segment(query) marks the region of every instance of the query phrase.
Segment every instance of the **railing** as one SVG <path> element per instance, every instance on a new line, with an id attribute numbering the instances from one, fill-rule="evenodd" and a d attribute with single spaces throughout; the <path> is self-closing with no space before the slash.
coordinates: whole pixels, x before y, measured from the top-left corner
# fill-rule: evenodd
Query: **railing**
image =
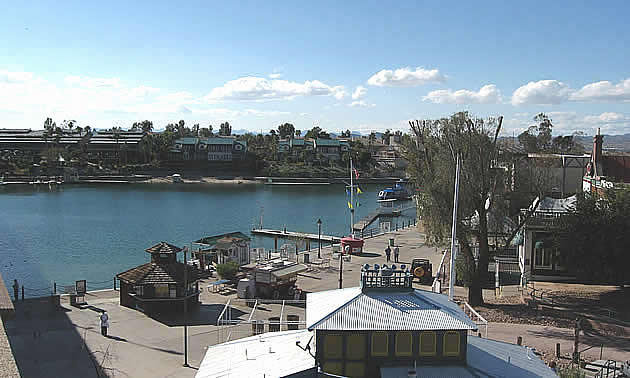
<path id="1" fill-rule="evenodd" d="M 444 250 L 442 257 L 439 264 L 435 278 L 432 284 L 432 291 L 441 293 L 441 286 L 438 291 L 437 286 L 439 280 L 445 278 L 446 274 L 444 262 L 445 262 L 445 258 L 447 254 L 447 250 Z"/>
<path id="2" fill-rule="evenodd" d="M 484 318 L 466 302 L 464 301 L 459 303 L 466 315 L 470 317 L 473 322 L 479 326 L 484 326 L 484 337 L 487 338 L 488 334 L 488 321 Z"/>

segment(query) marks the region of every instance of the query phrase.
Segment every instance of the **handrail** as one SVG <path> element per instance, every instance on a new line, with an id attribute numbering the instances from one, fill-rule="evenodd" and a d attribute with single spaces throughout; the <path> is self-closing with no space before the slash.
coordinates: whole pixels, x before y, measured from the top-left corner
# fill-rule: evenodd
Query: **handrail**
<path id="1" fill-rule="evenodd" d="M 220 324 L 222 321 L 223 315 L 224 315 L 230 304 L 231 300 L 231 298 L 229 298 L 222 311 L 217 319 L 217 326 L 222 325 Z"/>
<path id="2" fill-rule="evenodd" d="M 479 319 L 479 321 L 475 321 L 474 319 L 470 319 L 472 320 L 478 325 L 483 325 L 485 328 L 485 336 L 483 337 L 487 338 L 488 332 L 488 321 L 484 318 L 471 306 L 465 301 L 461 301 L 463 302 L 459 302 L 464 304 L 464 312 L 465 312 L 467 316 L 468 314 L 466 310 L 470 311 L 475 317 Z"/>
<path id="3" fill-rule="evenodd" d="M 441 277 L 441 273 L 443 264 L 446 256 L 446 252 L 444 252 L 438 267 L 436 276 L 432 284 L 432 286 L 433 288 L 435 284 Z"/>

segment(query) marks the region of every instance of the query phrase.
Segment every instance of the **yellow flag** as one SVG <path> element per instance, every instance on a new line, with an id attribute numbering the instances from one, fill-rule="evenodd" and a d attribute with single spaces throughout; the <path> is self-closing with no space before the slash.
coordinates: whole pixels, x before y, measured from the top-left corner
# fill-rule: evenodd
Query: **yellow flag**
<path id="1" fill-rule="evenodd" d="M 353 208 L 352 205 L 350 201 L 348 201 L 348 206 L 351 210 Z"/>
<path id="2" fill-rule="evenodd" d="M 357 194 L 362 194 L 362 192 L 360 188 L 358 186 L 357 188 Z"/>

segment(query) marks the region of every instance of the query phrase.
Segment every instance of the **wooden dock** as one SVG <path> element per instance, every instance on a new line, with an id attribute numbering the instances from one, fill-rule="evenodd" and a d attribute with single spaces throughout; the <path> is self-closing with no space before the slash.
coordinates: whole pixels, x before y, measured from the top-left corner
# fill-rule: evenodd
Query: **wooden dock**
<path id="1" fill-rule="evenodd" d="M 319 234 L 314 234 L 298 232 L 280 230 L 268 229 L 261 228 L 259 229 L 252 229 L 252 234 L 255 234 L 269 236 L 281 239 L 284 238 L 306 239 L 311 240 L 316 240 L 320 239 Z M 326 235 L 321 234 L 321 242 L 334 243 L 338 243 L 341 241 L 341 237 Z"/>
<path id="2" fill-rule="evenodd" d="M 353 229 L 357 231 L 362 231 L 366 229 L 369 225 L 381 216 L 399 216 L 402 212 L 415 207 L 415 205 L 410 206 L 396 208 L 392 207 L 392 208 L 387 207 L 378 209 L 370 213 L 357 222 L 353 225 Z"/>

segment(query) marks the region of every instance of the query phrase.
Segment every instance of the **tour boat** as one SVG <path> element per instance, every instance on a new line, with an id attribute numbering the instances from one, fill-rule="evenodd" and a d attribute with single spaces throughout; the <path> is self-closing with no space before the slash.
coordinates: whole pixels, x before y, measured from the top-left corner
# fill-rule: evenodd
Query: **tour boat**
<path id="1" fill-rule="evenodd" d="M 404 182 L 400 179 L 394 186 L 380 191 L 378 195 L 378 200 L 389 200 L 393 199 L 398 200 L 403 200 L 410 199 L 411 195 L 402 184 Z"/>

